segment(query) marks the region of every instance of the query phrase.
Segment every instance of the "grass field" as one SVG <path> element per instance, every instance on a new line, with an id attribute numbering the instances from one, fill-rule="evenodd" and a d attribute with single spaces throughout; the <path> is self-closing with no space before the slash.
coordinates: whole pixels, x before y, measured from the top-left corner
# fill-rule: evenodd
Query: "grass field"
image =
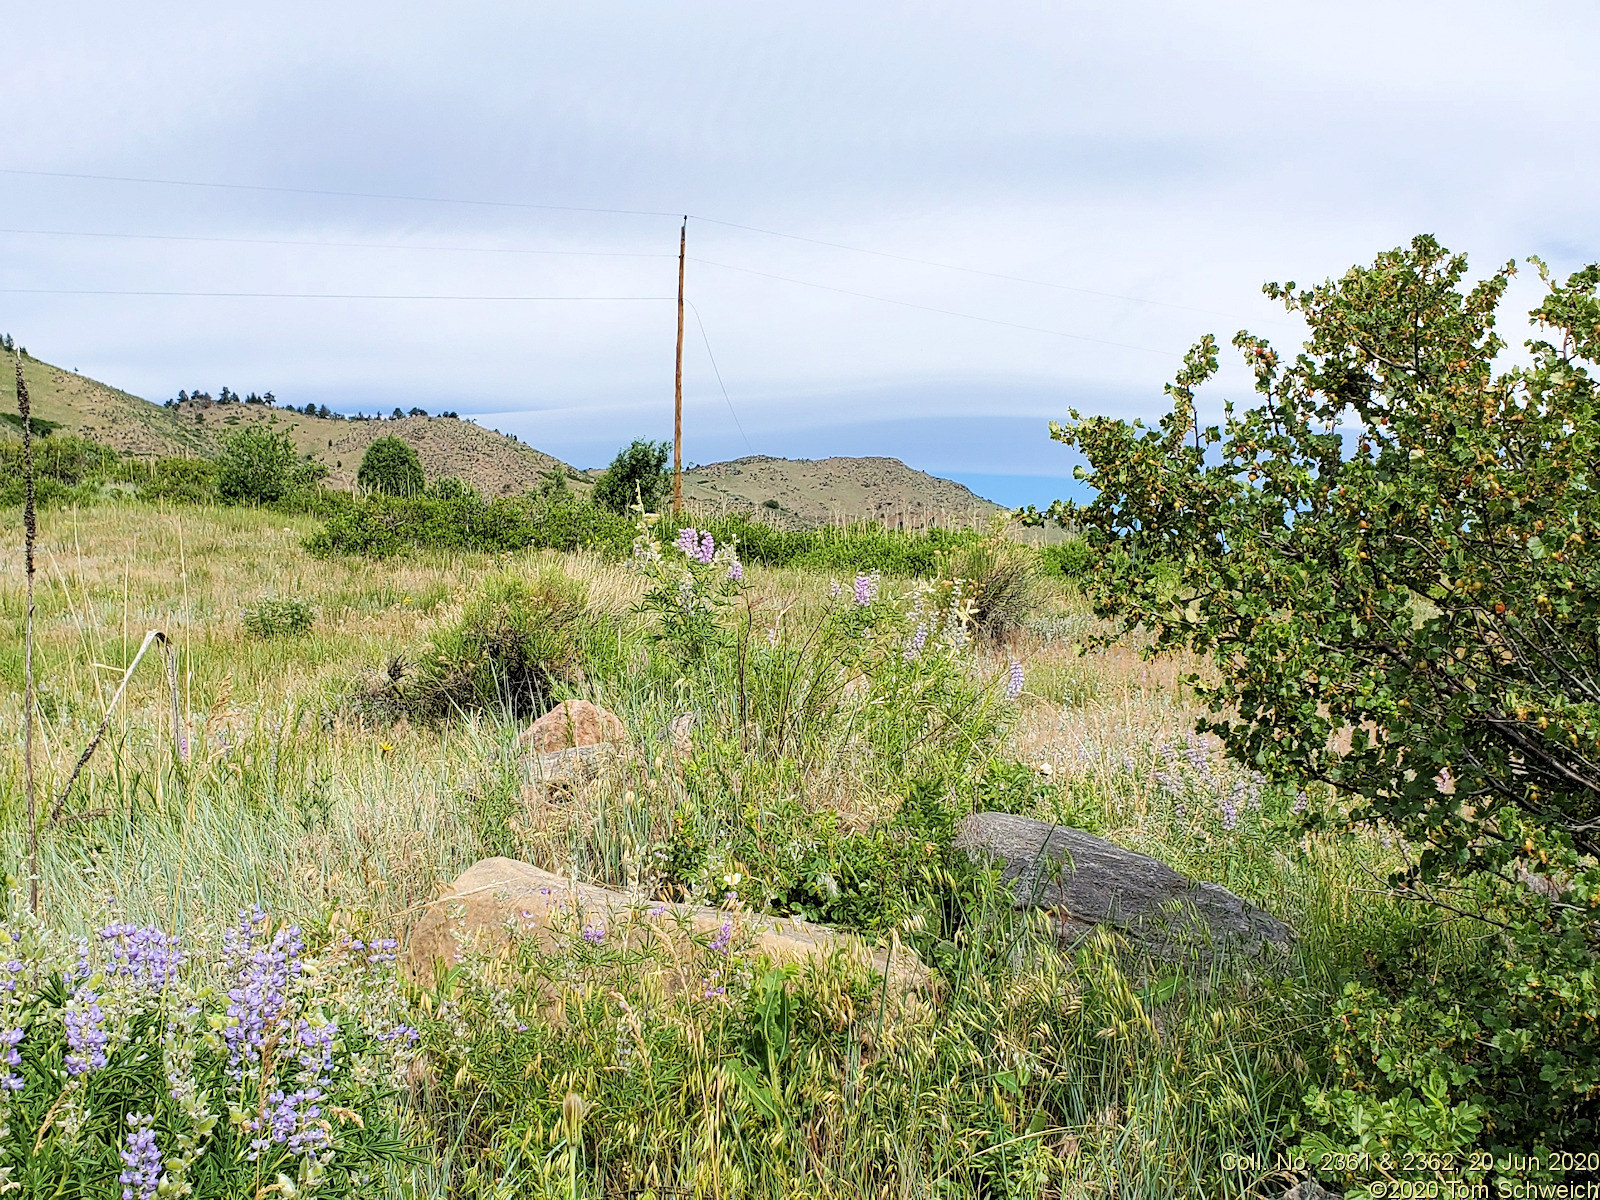
<path id="1" fill-rule="evenodd" d="M 606 884 L 638 882 L 649 860 L 692 843 L 706 878 L 734 871 L 763 883 L 740 902 L 770 903 L 796 853 L 854 855 L 942 755 L 955 794 L 1086 827 L 1258 902 L 1297 930 L 1292 960 L 1269 969 L 1220 963 L 1192 978 L 1109 938 L 1068 951 L 1038 942 L 982 880 L 960 886 L 961 931 L 943 944 L 935 993 L 892 1011 L 850 977 L 819 972 L 792 980 L 794 1013 L 766 1084 L 738 1066 L 771 990 L 749 978 L 711 1004 L 636 992 L 637 965 L 605 956 L 519 961 L 509 977 L 458 978 L 429 1000 L 431 1057 L 404 1104 L 424 1162 L 391 1171 L 388 1186 L 400 1195 L 637 1195 L 681 1185 L 709 1195 L 1274 1195 L 1288 1177 L 1222 1168 L 1226 1151 L 1269 1163 L 1295 1144 L 1303 1094 L 1321 1075 L 1319 1017 L 1368 949 L 1414 920 L 1374 885 L 1390 854 L 1378 841 L 1320 840 L 1287 831 L 1294 797 L 1267 789 L 1230 819 L 1222 800 L 1249 782 L 1187 736 L 1195 715 L 1177 683 L 1182 664 L 1145 662 L 1126 645 L 1080 657 L 1076 647 L 1095 622 L 1068 584 L 1049 585 L 1024 630 L 1005 646 L 953 654 L 953 676 L 917 675 L 932 708 L 879 704 L 875 671 L 909 670 L 891 654 L 826 710 L 752 750 L 711 664 L 704 694 L 651 631 L 639 572 L 586 555 L 413 557 L 389 563 L 311 560 L 299 546 L 314 522 L 255 509 L 158 508 L 131 503 L 42 515 L 35 666 L 40 685 L 39 795 L 50 810 L 147 629 L 171 638 L 179 726 L 162 657 L 153 650 L 134 675 L 98 751 L 41 836 L 40 904 L 47 924 L 76 935 L 102 924 L 109 898 L 126 918 L 182 933 L 218 930 L 251 904 L 311 928 L 347 917 L 400 938 L 421 906 L 478 857 L 505 851 Z M 523 811 L 513 781 L 516 722 L 490 710 L 443 721 L 376 720 L 357 703 L 395 658 L 415 665 L 491 578 L 537 579 L 555 570 L 582 585 L 589 621 L 583 670 L 564 686 L 618 712 L 641 751 L 636 767 L 603 777 L 560 810 Z M 783 649 L 830 610 L 828 576 L 749 568 L 736 609 L 790 672 L 811 671 L 821 634 Z M 21 730 L 22 555 L 10 544 L 0 580 L 6 727 Z M 19 736 L 14 731 L 0 764 L 0 837 L 8 872 L 21 879 L 27 859 Z M 308 603 L 313 619 L 306 634 L 262 639 L 245 631 L 244 610 L 273 597 Z M 687 706 L 702 713 L 693 762 L 680 771 L 662 763 L 661 729 Z M 568 999 L 554 1024 L 527 989 L 559 968 Z M 626 1069 L 615 1061 L 622 1012 L 652 1014 Z M 914 940 L 929 918 L 880 903 L 873 912 Z M 1014 658 L 1028 681 L 1015 702 L 993 692 Z M 911 583 L 884 580 L 885 597 L 909 596 Z"/>

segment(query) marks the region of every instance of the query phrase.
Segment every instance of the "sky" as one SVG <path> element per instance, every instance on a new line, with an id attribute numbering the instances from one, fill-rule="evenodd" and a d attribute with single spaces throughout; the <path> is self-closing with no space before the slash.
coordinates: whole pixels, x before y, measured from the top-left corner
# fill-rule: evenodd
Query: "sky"
<path id="1" fill-rule="evenodd" d="M 696 463 L 746 455 L 889 454 L 1014 505 L 1074 494 L 1071 453 L 1046 432 L 1071 410 L 1152 419 L 1188 345 L 1245 328 L 1294 346 L 1300 327 L 1260 294 L 1266 280 L 1318 282 L 1426 231 L 1469 256 L 1476 273 L 1537 253 L 1562 274 L 1600 256 L 1600 72 L 1593 70 L 1600 6 L 1586 2 L 1007 3 L 527 3 L 50 3 L 5 2 L 0 9 L 7 64 L 0 149 L 0 326 L 41 357 L 154 400 L 224 386 L 353 411 L 455 410 L 580 466 L 602 465 L 632 437 L 671 437 L 679 222 L 687 213 L 684 457 Z M 1205 403 L 1248 399 L 1248 378 L 1230 353 Z M 1524 270 L 1511 299 L 1531 308 L 1537 281 Z"/>

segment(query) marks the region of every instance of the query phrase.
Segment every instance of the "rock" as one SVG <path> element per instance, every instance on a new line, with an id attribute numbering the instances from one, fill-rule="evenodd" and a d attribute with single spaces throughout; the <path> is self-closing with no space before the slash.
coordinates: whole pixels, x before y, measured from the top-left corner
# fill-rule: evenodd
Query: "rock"
<path id="1" fill-rule="evenodd" d="M 888 978 L 889 989 L 898 997 L 929 987 L 932 977 L 913 950 L 899 943 L 873 948 L 854 935 L 791 918 L 762 917 L 707 907 L 660 904 L 641 896 L 571 880 L 515 860 L 499 857 L 476 862 L 427 907 L 411 932 L 405 958 L 406 969 L 417 982 L 431 982 L 436 962 L 457 963 L 465 946 L 491 953 L 506 947 L 514 936 L 529 937 L 548 949 L 592 927 L 631 946 L 665 942 L 680 947 L 688 931 L 717 938 L 728 924 L 730 955 L 749 960 L 766 954 L 775 964 L 795 963 L 841 951 Z M 663 968 L 672 987 L 689 987 L 692 956 L 680 953 L 666 956 L 684 968 Z"/>
<path id="2" fill-rule="evenodd" d="M 621 748 L 614 743 L 604 742 L 545 753 L 530 754 L 524 760 L 523 800 L 529 804 L 570 802 L 574 786 L 598 777 L 603 769 L 619 757 Z"/>
<path id="3" fill-rule="evenodd" d="M 546 754 L 566 749 L 607 743 L 626 744 L 627 734 L 621 720 L 608 710 L 585 700 L 571 700 L 558 705 L 536 721 L 519 737 L 519 744 L 525 751 L 535 754 Z"/>
<path id="4" fill-rule="evenodd" d="M 987 812 L 970 815 L 960 825 L 955 844 L 975 861 L 1003 863 L 1003 878 L 1012 883 L 1017 906 L 1049 910 L 1063 936 L 1076 937 L 1101 924 L 1113 925 L 1164 951 L 1226 946 L 1254 953 L 1268 947 L 1286 947 L 1294 935 L 1282 922 L 1218 885 L 1190 880 L 1154 858 L 1124 849 L 1080 830 L 1010 814 Z"/>

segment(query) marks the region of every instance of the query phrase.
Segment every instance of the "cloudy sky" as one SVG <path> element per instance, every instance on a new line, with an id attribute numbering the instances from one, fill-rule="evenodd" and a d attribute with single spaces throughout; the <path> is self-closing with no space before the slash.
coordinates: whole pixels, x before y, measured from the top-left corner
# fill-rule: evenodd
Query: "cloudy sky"
<path id="1" fill-rule="evenodd" d="M 1563 271 L 1600 257 L 1598 5 L 1582 2 L 1006 3 L 623 4 L 290 2 L 256 6 L 58 2 L 0 8 L 6 55 L 0 173 L 0 325 L 42 357 L 159 401 L 184 388 L 263 390 L 344 410 L 456 409 L 582 466 L 601 464 L 632 436 L 670 437 L 679 215 L 688 214 L 685 457 L 702 462 L 743 455 L 893 454 L 1006 502 L 1044 502 L 1067 490 L 1068 453 L 1048 441 L 1044 424 L 1070 409 L 1153 416 L 1183 349 L 1207 331 L 1227 337 L 1242 326 L 1288 341 L 1297 329 L 1259 294 L 1263 280 L 1317 281 L 1426 230 L 1482 269 L 1537 253 Z M 1213 399 L 1246 391 L 1235 372 L 1212 389 Z"/>

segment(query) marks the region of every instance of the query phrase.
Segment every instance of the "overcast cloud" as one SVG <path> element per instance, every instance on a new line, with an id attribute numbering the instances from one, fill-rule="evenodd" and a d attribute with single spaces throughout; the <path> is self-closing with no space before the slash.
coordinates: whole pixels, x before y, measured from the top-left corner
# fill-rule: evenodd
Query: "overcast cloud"
<path id="1" fill-rule="evenodd" d="M 1476 270 L 1537 253 L 1562 272 L 1600 257 L 1594 3 L 1202 3 L 878 5 L 284 3 L 252 7 L 152 3 L 5 5 L 4 169 L 643 211 L 642 215 L 0 175 L 0 323 L 38 355 L 159 401 L 183 388 L 258 390 L 347 410 L 457 409 L 581 466 L 600 464 L 633 435 L 670 436 L 678 219 L 690 213 L 685 456 L 893 454 L 1009 502 L 1048 501 L 1070 468 L 1044 427 L 1069 409 L 1151 416 L 1183 350 L 1206 331 L 1227 337 L 1243 325 L 1287 341 L 1296 328 L 1258 292 L 1264 279 L 1316 281 L 1424 231 L 1471 255 Z M 342 300 L 40 294 L 38 290 L 643 298 L 622 300 Z M 875 251 L 870 255 L 733 227 L 742 225 Z M 1245 392 L 1232 369 L 1211 394 Z"/>

